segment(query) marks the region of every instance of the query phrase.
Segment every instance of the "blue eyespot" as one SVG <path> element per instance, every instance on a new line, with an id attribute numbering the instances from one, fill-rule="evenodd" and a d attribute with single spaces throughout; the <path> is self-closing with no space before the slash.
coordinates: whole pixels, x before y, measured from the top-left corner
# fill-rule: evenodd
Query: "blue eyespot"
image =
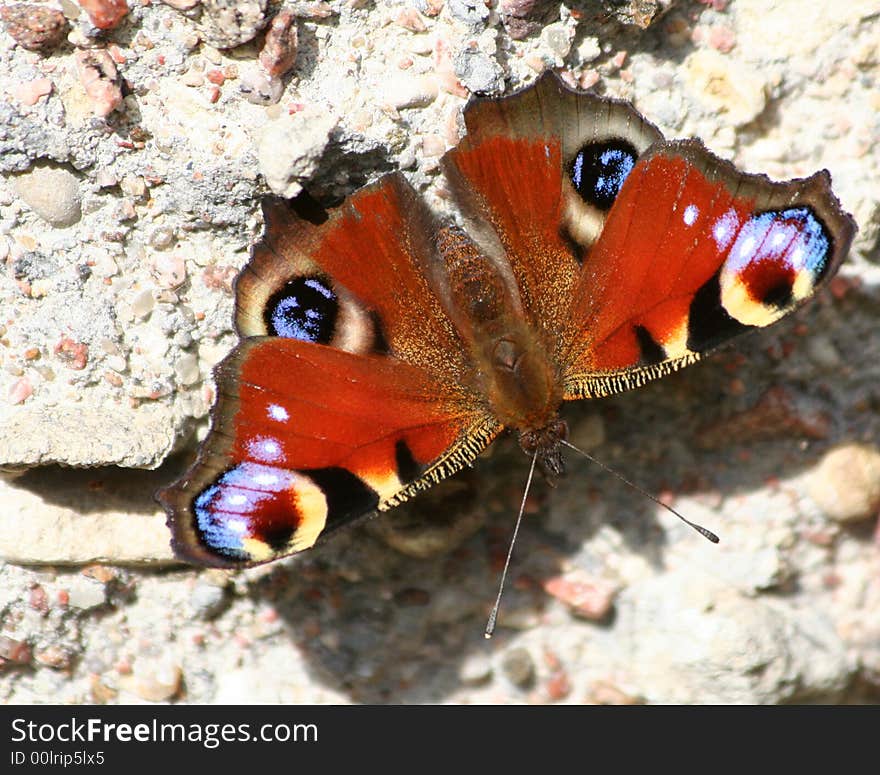
<path id="1" fill-rule="evenodd" d="M 303 276 L 291 280 L 270 298 L 264 312 L 268 333 L 278 336 L 325 344 L 332 340 L 338 313 L 338 299 L 330 285 L 324 278 L 317 276 Z"/>
<path id="2" fill-rule="evenodd" d="M 603 142 L 587 144 L 577 153 L 569 166 L 569 175 L 574 188 L 585 202 L 603 211 L 609 211 L 625 180 L 635 165 L 638 155 L 637 151 L 630 143 L 617 139 L 611 139 Z"/>
<path id="3" fill-rule="evenodd" d="M 279 549 L 285 546 L 296 525 L 297 514 L 288 496 L 294 481 L 294 472 L 268 465 L 247 461 L 235 465 L 219 475 L 192 500 L 192 509 L 200 542 L 213 553 L 232 561 L 245 562 L 251 559 L 246 543 L 247 539 L 254 538 Z"/>
<path id="4" fill-rule="evenodd" d="M 821 276 L 827 264 L 831 249 L 831 243 L 825 228 L 809 207 L 798 207 L 782 210 L 767 211 L 753 216 L 741 226 L 729 254 L 726 265 L 727 271 L 742 272 L 748 264 L 763 263 L 774 263 L 796 272 L 807 271 L 814 277 Z"/>

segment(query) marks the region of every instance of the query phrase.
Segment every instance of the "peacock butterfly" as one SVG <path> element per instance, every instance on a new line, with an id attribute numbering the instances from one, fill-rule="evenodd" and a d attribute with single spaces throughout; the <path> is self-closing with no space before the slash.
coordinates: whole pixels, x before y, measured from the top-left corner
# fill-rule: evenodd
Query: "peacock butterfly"
<path id="1" fill-rule="evenodd" d="M 739 334 L 774 323 L 811 296 L 839 268 L 856 228 L 831 191 L 828 172 L 782 183 L 739 171 L 694 140 L 668 141 L 628 103 L 573 91 L 549 72 L 530 87 L 502 99 L 473 99 L 463 111 L 467 134 L 440 162 L 459 217 L 443 219 L 432 213 L 401 173 L 389 174 L 357 192 L 317 224 L 297 216 L 280 200 L 264 203 L 265 233 L 236 282 L 236 327 L 243 340 L 215 371 L 218 392 L 209 433 L 194 464 L 179 481 L 160 492 L 178 555 L 197 564 L 231 567 L 262 563 L 311 547 L 319 538 L 369 512 L 390 509 L 467 465 L 505 428 L 518 432 L 520 444 L 550 478 L 561 474 L 566 425 L 558 414 L 562 401 L 607 396 L 673 372 Z"/>

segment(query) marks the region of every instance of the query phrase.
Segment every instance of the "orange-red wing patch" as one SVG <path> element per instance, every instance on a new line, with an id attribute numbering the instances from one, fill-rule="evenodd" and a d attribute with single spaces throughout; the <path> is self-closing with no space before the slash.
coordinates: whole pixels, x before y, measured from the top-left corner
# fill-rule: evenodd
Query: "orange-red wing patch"
<path id="1" fill-rule="evenodd" d="M 702 353 L 751 328 L 770 325 L 814 293 L 846 254 L 854 229 L 829 190 L 825 172 L 806 179 L 774 184 L 763 176 L 745 175 L 706 151 L 698 142 L 689 141 L 656 146 L 641 158 L 626 179 L 608 215 L 601 236 L 587 256 L 572 300 L 570 319 L 577 332 L 564 359 L 567 399 L 598 395 L 636 386 L 698 358 Z"/>
<path id="2" fill-rule="evenodd" d="M 224 389 L 214 413 L 214 425 L 197 462 L 178 483 L 160 494 L 164 503 L 176 511 L 172 523 L 177 551 L 199 562 L 224 566 L 262 562 L 310 547 L 320 535 L 364 514 L 393 505 L 469 463 L 499 430 L 477 405 L 447 392 L 424 371 L 389 357 L 351 354 L 321 345 L 284 338 L 260 338 L 246 341 L 224 362 L 218 373 Z"/>

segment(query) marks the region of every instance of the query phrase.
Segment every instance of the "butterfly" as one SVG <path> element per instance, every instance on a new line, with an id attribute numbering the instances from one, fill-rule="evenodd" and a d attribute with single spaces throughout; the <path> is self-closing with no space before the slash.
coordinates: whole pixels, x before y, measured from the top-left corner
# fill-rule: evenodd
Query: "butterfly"
<path id="1" fill-rule="evenodd" d="M 457 216 L 435 215 L 401 173 L 385 175 L 318 219 L 300 218 L 284 201 L 268 200 L 263 205 L 265 232 L 236 281 L 236 327 L 242 341 L 214 372 L 219 393 L 212 411 L 212 426 L 193 465 L 177 482 L 156 494 L 166 509 L 177 555 L 204 566 L 238 567 L 261 563 L 310 548 L 320 538 L 364 515 L 390 509 L 466 466 L 504 429 L 516 433 L 521 446 L 551 479 L 563 473 L 561 450 L 568 430 L 559 413 L 563 401 L 606 397 L 674 372 L 742 333 L 770 325 L 809 299 L 840 266 L 857 228 L 831 191 L 828 171 L 783 183 L 739 171 L 695 140 L 669 141 L 628 103 L 572 90 L 551 72 L 520 92 L 498 99 L 472 99 L 463 111 L 467 135 L 440 162 Z"/>

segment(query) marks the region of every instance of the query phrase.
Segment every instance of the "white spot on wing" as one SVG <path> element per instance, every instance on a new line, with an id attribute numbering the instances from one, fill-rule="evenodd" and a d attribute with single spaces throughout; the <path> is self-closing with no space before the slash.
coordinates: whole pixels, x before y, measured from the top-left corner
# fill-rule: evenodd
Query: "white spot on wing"
<path id="1" fill-rule="evenodd" d="M 262 462 L 274 462 L 279 460 L 282 456 L 282 451 L 281 446 L 277 439 L 264 437 L 257 437 L 248 442 L 248 452 L 253 458 Z"/>
<path id="2" fill-rule="evenodd" d="M 688 226 L 692 226 L 696 221 L 699 214 L 699 209 L 695 204 L 690 204 L 685 209 L 683 215 L 683 221 Z"/>
<path id="3" fill-rule="evenodd" d="M 712 233 L 716 243 L 720 249 L 725 249 L 729 246 L 735 235 L 735 231 L 739 224 L 739 220 L 734 209 L 730 209 L 716 220 L 713 226 Z"/>
<path id="4" fill-rule="evenodd" d="M 276 404 L 270 404 L 268 407 L 268 414 L 270 418 L 280 422 L 288 421 L 289 417 L 289 413 L 284 407 Z"/>
<path id="5" fill-rule="evenodd" d="M 753 235 L 750 234 L 740 243 L 738 253 L 739 257 L 744 259 L 752 256 L 754 252 L 757 242 Z"/>

